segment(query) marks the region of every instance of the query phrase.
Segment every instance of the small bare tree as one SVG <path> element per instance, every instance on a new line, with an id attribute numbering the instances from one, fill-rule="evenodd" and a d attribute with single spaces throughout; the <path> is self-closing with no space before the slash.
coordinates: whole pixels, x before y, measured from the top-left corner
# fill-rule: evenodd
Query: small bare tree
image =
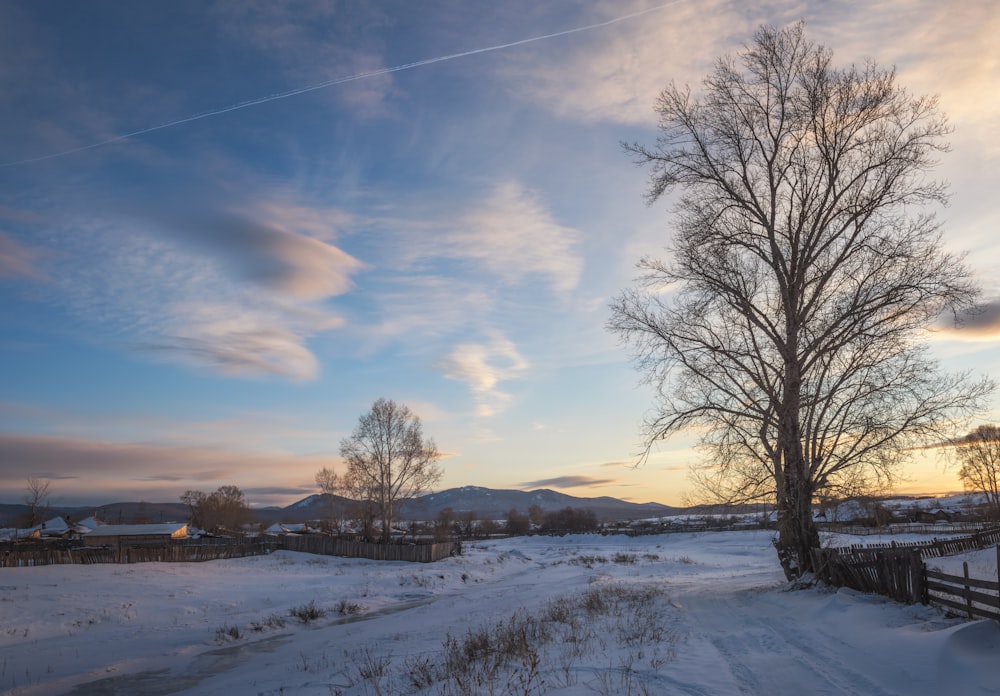
<path id="1" fill-rule="evenodd" d="M 337 473 L 331 469 L 324 467 L 315 474 L 315 482 L 320 492 L 328 498 L 328 518 L 327 523 L 331 530 L 336 529 L 339 535 L 342 527 L 344 507 L 338 503 L 337 497 L 345 490 L 345 483 Z"/>
<path id="2" fill-rule="evenodd" d="M 1000 425 L 982 425 L 955 442 L 955 454 L 960 466 L 958 474 L 967 490 L 983 493 L 986 498 L 989 515 L 994 520 L 1000 519 Z"/>
<path id="3" fill-rule="evenodd" d="M 43 522 L 49 511 L 50 481 L 34 477 L 28 477 L 26 484 L 26 494 L 23 503 L 29 508 L 26 521 L 28 527 L 33 527 Z"/>
<path id="4" fill-rule="evenodd" d="M 894 72 L 873 64 L 835 68 L 830 51 L 806 40 L 802 23 L 781 30 L 762 26 L 740 56 L 719 59 L 699 98 L 674 84 L 662 92 L 656 104 L 661 130 L 655 146 L 625 145 L 640 163 L 652 167 L 649 203 L 675 189 L 680 191 L 669 261 L 642 259 L 643 285 L 623 293 L 614 304 L 610 328 L 633 347 L 637 364 L 658 391 L 659 403 L 646 432 L 647 454 L 653 443 L 685 429 L 698 429 L 709 456 L 700 481 L 722 501 L 768 500 L 778 506 L 778 557 L 789 579 L 812 570 L 811 550 L 820 543 L 811 508 L 816 494 L 888 483 L 908 446 L 942 436 L 943 429 L 979 408 L 993 384 L 941 373 L 918 339 L 941 315 L 959 315 L 974 305 L 979 292 L 962 260 L 942 248 L 938 223 L 925 206 L 946 201 L 945 186 L 927 176 L 949 130 L 932 97 L 914 97 L 896 84 Z"/>
<path id="5" fill-rule="evenodd" d="M 390 542 L 392 524 L 399 504 L 429 490 L 441 477 L 441 469 L 436 463 L 441 456 L 432 439 L 424 439 L 421 421 L 408 407 L 383 398 L 376 401 L 370 410 L 359 418 L 358 424 L 351 436 L 342 440 L 339 451 L 347 466 L 347 485 L 371 505 L 381 522 L 382 543 Z"/>

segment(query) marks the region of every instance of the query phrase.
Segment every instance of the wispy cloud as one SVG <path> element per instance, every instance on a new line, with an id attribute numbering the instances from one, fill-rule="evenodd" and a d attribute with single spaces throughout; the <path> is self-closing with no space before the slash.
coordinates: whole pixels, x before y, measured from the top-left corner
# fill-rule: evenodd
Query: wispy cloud
<path id="1" fill-rule="evenodd" d="M 445 360 L 443 365 L 446 376 L 466 383 L 474 394 L 477 402 L 476 415 L 480 417 L 492 416 L 503 410 L 509 403 L 511 399 L 510 395 L 500 390 L 499 383 L 520 377 L 528 368 L 528 364 L 518 352 L 515 345 L 509 340 L 497 335 L 488 343 L 470 343 L 458 345 Z"/>
<path id="2" fill-rule="evenodd" d="M 584 261 L 577 247 L 581 235 L 576 229 L 557 223 L 540 197 L 518 182 L 507 180 L 490 187 L 486 194 L 457 205 L 458 213 L 449 213 L 443 200 L 439 209 L 433 204 L 415 205 L 406 220 L 391 214 L 365 223 L 392 240 L 376 250 L 367 287 L 368 299 L 378 304 L 378 322 L 361 330 L 369 342 L 399 340 L 403 351 L 424 351 L 447 377 L 466 383 L 476 400 L 475 414 L 481 419 L 498 414 L 510 405 L 511 397 L 502 384 L 525 376 L 530 362 L 509 337 L 504 314 L 512 305 L 527 302 L 540 309 L 548 302 L 561 302 L 580 282 Z M 482 432 L 482 439 L 496 439 L 493 432 Z M 421 336 L 421 342 L 413 343 L 413 336 Z"/>
<path id="3" fill-rule="evenodd" d="M 956 325 L 950 315 L 946 317 L 942 317 L 933 328 L 932 337 L 952 340 L 976 342 L 989 341 L 996 341 L 1000 336 L 1000 298 L 994 298 L 979 304 L 973 311 L 967 313 L 960 318 L 960 322 Z"/>
<path id="4" fill-rule="evenodd" d="M 292 85 L 301 86 L 365 75 L 364 79 L 351 79 L 326 93 L 340 106 L 348 108 L 363 116 L 383 115 L 389 111 L 385 101 L 394 92 L 394 81 L 381 56 L 386 48 L 379 38 L 380 30 L 394 21 L 375 3 L 332 4 L 324 3 L 296 4 L 239 0 L 222 0 L 213 6 L 230 41 L 247 46 L 279 67 Z"/>
<path id="5" fill-rule="evenodd" d="M 457 213 L 452 209 L 427 210 L 422 221 L 416 225 L 410 220 L 386 220 L 381 223 L 393 229 L 400 245 L 398 261 L 422 269 L 435 260 L 453 260 L 462 262 L 465 269 L 480 275 L 486 273 L 510 286 L 537 279 L 556 292 L 570 291 L 577 286 L 583 267 L 583 260 L 577 248 L 581 237 L 578 231 L 555 221 L 540 195 L 516 180 L 506 180 L 494 184 L 486 194 L 459 207 Z"/>
<path id="6" fill-rule="evenodd" d="M 835 59 L 844 62 L 857 62 L 871 57 L 884 65 L 896 65 L 901 83 L 915 93 L 940 94 L 942 107 L 956 127 L 955 138 L 975 142 L 977 147 L 996 154 L 1000 146 L 992 135 L 1000 124 L 1000 48 L 996 40 L 1000 27 L 1000 15 L 992 2 L 968 2 L 956 7 L 931 0 L 893 0 L 876 4 L 822 4 L 812 11 L 816 16 L 806 30 L 818 35 L 835 50 Z"/>
<path id="7" fill-rule="evenodd" d="M 567 475 L 562 476 L 531 481 L 520 484 L 522 489 L 558 488 L 598 487 L 618 484 L 618 481 L 614 479 L 603 479 L 580 475 Z"/>
<path id="8" fill-rule="evenodd" d="M 570 291 L 578 285 L 583 263 L 576 250 L 579 234 L 576 230 L 556 223 L 539 197 L 517 181 L 506 181 L 497 185 L 487 199 L 461 216 L 456 227 L 442 237 L 438 252 L 442 256 L 456 258 L 480 264 L 487 270 L 507 282 L 516 283 L 531 275 L 542 277 L 555 291 Z"/>
<path id="9" fill-rule="evenodd" d="M 289 489 L 288 479 L 310 482 L 314 472 L 325 466 L 336 467 L 338 463 L 335 457 L 309 457 L 284 454 L 263 454 L 213 448 L 177 447 L 49 436 L 10 435 L 0 434 L 0 461 L 17 461 L 19 466 L 0 469 L 0 495 L 11 497 L 21 494 L 27 475 L 55 481 L 74 480 L 72 495 L 80 499 L 88 496 L 108 502 L 108 495 L 132 496 L 136 499 L 170 500 L 189 488 L 211 489 L 230 484 L 241 486 L 244 482 L 253 481 L 261 492 L 256 495 L 258 501 L 280 499 L 287 503 L 289 495 L 301 495 L 307 484 Z M 54 482 L 51 492 L 55 498 L 67 493 Z"/>
<path id="10" fill-rule="evenodd" d="M 165 211 L 161 216 L 147 212 L 138 224 L 159 224 L 166 234 L 197 250 L 207 252 L 221 264 L 227 265 L 238 278 L 297 300 L 316 300 L 342 294 L 351 288 L 350 276 L 362 268 L 363 264 L 331 243 L 338 233 L 337 225 L 347 219 L 342 212 L 318 207 L 308 212 L 299 205 L 270 201 L 238 211 L 206 210 L 177 216 Z M 329 215 L 324 226 L 322 218 Z"/>
<path id="11" fill-rule="evenodd" d="M 748 21 L 723 2 L 681 2 L 645 17 L 640 21 L 624 23 L 579 40 L 557 52 L 539 46 L 536 52 L 526 51 L 513 56 L 505 71 L 511 93 L 517 98 L 527 99 L 563 118 L 589 123 L 600 122 L 635 124 L 656 123 L 652 106 L 657 95 L 672 79 L 681 82 L 699 79 L 710 62 L 733 37 L 746 35 Z M 608 17 L 623 10 L 621 2 L 604 2 L 594 13 Z"/>
<path id="12" fill-rule="evenodd" d="M 35 247 L 25 245 L 0 230 L 0 278 L 25 278 L 39 280 L 44 280 L 47 276 L 41 267 L 41 263 L 46 255 L 44 251 Z"/>
<path id="13" fill-rule="evenodd" d="M 326 308 L 324 301 L 352 289 L 351 276 L 365 266 L 333 244 L 341 217 L 333 211 L 325 230 L 319 224 L 322 208 L 306 216 L 299 206 L 274 200 L 239 211 L 201 209 L 199 213 L 196 200 L 184 216 L 149 208 L 142 216 L 132 213 L 65 228 L 57 237 L 62 249 L 52 275 L 58 279 L 55 301 L 68 304 L 83 322 L 109 330 L 115 341 L 161 359 L 204 367 L 234 376 L 277 375 L 300 381 L 317 377 L 321 365 L 307 344 L 311 337 L 342 325 L 343 319 Z"/>

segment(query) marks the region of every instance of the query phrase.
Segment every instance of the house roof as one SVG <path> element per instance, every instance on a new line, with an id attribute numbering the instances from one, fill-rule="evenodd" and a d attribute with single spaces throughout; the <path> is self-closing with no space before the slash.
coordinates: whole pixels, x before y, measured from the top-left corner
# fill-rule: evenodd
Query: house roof
<path id="1" fill-rule="evenodd" d="M 81 526 L 86 527 L 90 529 L 95 529 L 99 527 L 105 526 L 105 524 L 99 520 L 94 516 L 90 516 L 79 521 L 77 524 Z"/>
<path id="2" fill-rule="evenodd" d="M 108 525 L 103 525 L 89 533 L 87 537 L 124 536 L 174 536 L 187 531 L 187 523 L 160 523 L 154 524 Z"/>

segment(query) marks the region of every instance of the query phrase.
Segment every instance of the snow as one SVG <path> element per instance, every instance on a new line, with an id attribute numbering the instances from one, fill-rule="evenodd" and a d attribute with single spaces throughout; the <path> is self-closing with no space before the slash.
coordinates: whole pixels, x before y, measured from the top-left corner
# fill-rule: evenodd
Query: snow
<path id="1" fill-rule="evenodd" d="M 495 693 L 607 694 L 941 694 L 994 694 L 1000 679 L 1000 626 L 990 621 L 963 622 L 930 607 L 904 605 L 846 590 L 792 589 L 782 578 L 768 531 L 672 533 L 642 537 L 585 535 L 517 538 L 466 544 L 464 555 L 428 565 L 323 557 L 283 551 L 260 557 L 199 563 L 33 567 L 0 569 L 0 692 L 12 694 L 276 694 L 461 693 L 435 666 L 444 664 L 445 644 L 558 615 L 564 623 L 548 625 L 548 643 L 537 643 L 537 664 L 515 663 L 490 686 Z M 311 605 L 327 615 L 305 623 L 289 615 Z M 603 611 L 589 609 L 600 598 L 609 603 Z M 421 675 L 435 675 L 433 683 L 420 682 Z"/>
<path id="2" fill-rule="evenodd" d="M 291 506 L 292 508 L 303 509 L 311 507 L 315 502 L 319 500 L 320 496 L 315 494 L 307 497 L 296 503 Z"/>

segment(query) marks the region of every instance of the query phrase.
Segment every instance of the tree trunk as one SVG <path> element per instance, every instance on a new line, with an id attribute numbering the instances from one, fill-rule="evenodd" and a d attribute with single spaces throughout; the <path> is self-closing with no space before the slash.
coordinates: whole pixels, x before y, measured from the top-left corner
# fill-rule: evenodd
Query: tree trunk
<path id="1" fill-rule="evenodd" d="M 800 367 L 796 360 L 797 354 L 797 343 L 795 339 L 797 327 L 793 317 L 789 317 L 787 324 L 788 335 L 793 337 L 790 342 L 785 370 L 783 416 L 780 428 L 782 462 L 784 478 L 784 490 L 777 495 L 778 509 L 778 537 L 777 548 L 780 562 L 787 579 L 794 580 L 814 570 L 811 549 L 819 547 L 819 533 L 812 516 L 812 504 L 813 484 L 809 464 L 803 452 L 801 429 L 799 420 L 802 380 Z M 788 306 L 794 307 L 796 300 L 793 294 Z"/>
<path id="2" fill-rule="evenodd" d="M 382 527 L 382 544 L 388 544 L 391 542 L 391 528 L 393 516 L 392 501 L 383 502 Z"/>
<path id="3" fill-rule="evenodd" d="M 800 476 L 786 469 L 786 484 L 784 495 L 779 496 L 778 519 L 778 540 L 776 545 L 780 563 L 788 580 L 794 580 L 807 573 L 814 571 L 811 550 L 820 546 L 818 530 L 812 518 L 811 487 L 808 480 L 803 481 Z"/>

